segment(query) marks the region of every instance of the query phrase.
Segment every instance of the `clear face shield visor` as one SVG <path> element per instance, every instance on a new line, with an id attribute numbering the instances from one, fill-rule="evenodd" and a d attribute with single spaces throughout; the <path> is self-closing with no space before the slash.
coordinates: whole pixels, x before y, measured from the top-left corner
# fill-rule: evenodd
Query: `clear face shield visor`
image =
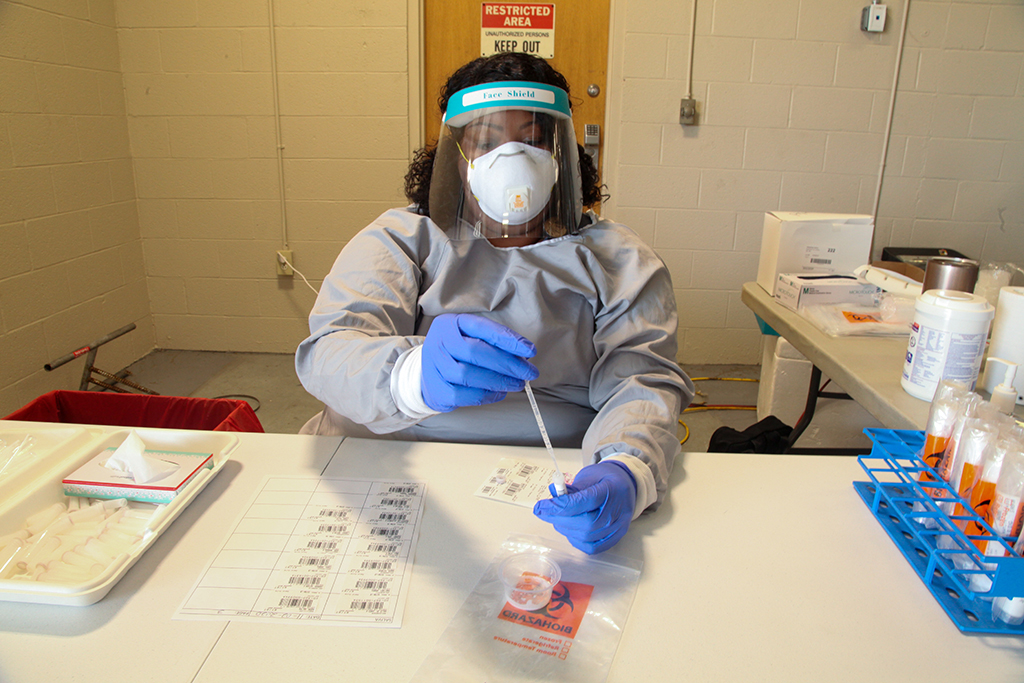
<path id="1" fill-rule="evenodd" d="M 454 239 L 546 238 L 559 237 L 575 230 L 582 217 L 581 190 L 577 147 L 566 92 L 553 86 L 528 82 L 496 82 L 465 89 L 452 96 L 443 121 L 431 178 L 429 203 L 431 219 Z"/>

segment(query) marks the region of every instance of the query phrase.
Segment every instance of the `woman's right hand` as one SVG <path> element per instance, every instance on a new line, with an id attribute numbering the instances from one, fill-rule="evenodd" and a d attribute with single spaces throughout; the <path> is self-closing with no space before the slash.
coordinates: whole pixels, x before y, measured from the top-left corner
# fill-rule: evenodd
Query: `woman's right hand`
<path id="1" fill-rule="evenodd" d="M 508 391 L 521 391 L 526 381 L 536 379 L 539 375 L 537 368 L 524 359 L 534 357 L 536 350 L 534 344 L 509 328 L 479 315 L 467 314 L 443 314 L 434 319 L 427 333 L 422 351 L 421 393 L 424 401 L 433 411 L 449 412 L 458 407 L 493 403 L 502 400 Z"/>

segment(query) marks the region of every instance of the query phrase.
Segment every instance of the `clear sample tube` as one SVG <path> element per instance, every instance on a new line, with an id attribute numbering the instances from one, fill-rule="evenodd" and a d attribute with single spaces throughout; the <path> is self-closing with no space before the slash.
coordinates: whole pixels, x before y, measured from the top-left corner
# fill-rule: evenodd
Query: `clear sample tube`
<path id="1" fill-rule="evenodd" d="M 536 400 L 529 381 L 525 382 L 525 389 L 545 446 L 554 464 L 555 471 L 552 483 L 555 488 L 557 496 L 561 496 L 566 494 L 565 478 L 555 457 L 551 443 Z"/>
<path id="2" fill-rule="evenodd" d="M 60 561 L 69 565 L 86 569 L 86 570 L 98 572 L 103 569 L 103 565 L 92 558 L 78 553 L 74 550 L 63 552 L 60 558 Z"/>
<path id="3" fill-rule="evenodd" d="M 12 541 L 23 541 L 29 538 L 30 535 L 27 529 L 20 529 L 14 532 L 0 537 L 0 548 L 4 547 Z"/>
<path id="4" fill-rule="evenodd" d="M 995 489 L 995 495 L 989 511 L 990 525 L 999 537 L 1015 539 L 1020 534 L 1022 523 L 1022 503 L 1024 503 L 1024 453 L 1012 452 L 1006 455 Z M 994 538 L 984 543 L 982 551 L 987 557 L 1002 557 L 1008 555 L 1005 546 Z M 971 589 L 986 593 L 991 587 L 991 581 L 986 575 L 972 575 Z M 986 565 L 985 569 L 994 569 L 996 565 Z"/>
<path id="5" fill-rule="evenodd" d="M 118 498 L 116 499 L 104 499 L 98 502 L 107 510 L 111 510 L 124 509 L 128 507 L 128 501 L 124 498 Z"/>
<path id="6" fill-rule="evenodd" d="M 952 380 L 943 380 L 939 384 L 929 410 L 928 420 L 925 432 L 925 444 L 921 457 L 931 468 L 937 468 L 950 438 L 961 403 L 970 394 L 967 385 L 963 382 Z M 928 472 L 922 472 L 919 481 L 935 481 Z"/>
<path id="7" fill-rule="evenodd" d="M 0 579 L 5 578 L 14 572 L 16 568 L 16 563 L 24 545 L 22 541 L 12 540 L 0 549 Z"/>
<path id="8" fill-rule="evenodd" d="M 943 481 L 950 482 L 953 464 L 955 460 L 960 437 L 968 421 L 977 416 L 978 407 L 984 401 L 979 395 L 971 392 L 960 405 L 953 428 L 950 434 L 948 442 L 936 469 Z M 941 489 L 936 491 L 936 497 L 943 497 L 945 492 Z"/>
<path id="9" fill-rule="evenodd" d="M 23 570 L 29 569 L 39 563 L 45 563 L 60 546 L 61 542 L 59 538 L 55 536 L 32 542 L 19 562 L 19 568 Z"/>
<path id="10" fill-rule="evenodd" d="M 102 518 L 106 516 L 106 511 L 102 503 L 97 504 L 95 503 L 91 505 L 69 513 L 69 515 L 73 523 L 78 524 L 83 523 Z"/>
<path id="11" fill-rule="evenodd" d="M 61 503 L 55 503 L 40 511 L 30 516 L 26 519 L 25 526 L 31 535 L 35 535 L 41 531 L 60 515 L 66 512 L 65 506 Z"/>
<path id="12" fill-rule="evenodd" d="M 992 616 L 995 621 L 1000 621 L 1012 625 L 1019 625 L 1024 622 L 1024 597 L 997 597 L 993 599 L 992 610 Z M 1024 534 L 1021 534 L 1014 545 L 1014 552 L 1019 556 L 1024 557 Z"/>
<path id="13" fill-rule="evenodd" d="M 35 439 L 30 433 L 18 442 L 14 442 L 0 446 L 0 478 L 7 476 L 21 469 L 26 464 L 28 460 L 35 457 Z"/>
<path id="14" fill-rule="evenodd" d="M 984 460 L 995 445 L 999 433 L 996 426 L 982 419 L 976 418 L 968 425 L 963 433 L 957 459 L 954 463 L 951 484 L 961 498 L 967 501 L 971 500 L 974 488 L 981 477 Z M 954 516 L 963 516 L 966 512 L 958 501 L 953 512 Z M 962 530 L 966 528 L 966 522 L 957 522 Z"/>
<path id="15" fill-rule="evenodd" d="M 1000 476 L 1004 460 L 1007 453 L 1013 450 L 1013 440 L 1007 437 L 1005 433 L 1000 433 L 995 444 L 988 453 L 984 461 L 979 478 L 972 490 L 970 501 L 971 507 L 978 516 L 991 525 L 991 506 L 995 496 L 996 484 Z M 968 536 L 983 536 L 987 533 L 983 527 L 972 519 L 967 524 L 965 532 Z M 978 549 L 984 551 L 985 541 L 980 539 L 972 539 Z"/>
<path id="16" fill-rule="evenodd" d="M 91 558 L 105 566 L 109 565 L 114 560 L 114 554 L 107 551 L 109 548 L 96 538 L 90 538 L 83 543 L 75 547 L 76 552 Z"/>

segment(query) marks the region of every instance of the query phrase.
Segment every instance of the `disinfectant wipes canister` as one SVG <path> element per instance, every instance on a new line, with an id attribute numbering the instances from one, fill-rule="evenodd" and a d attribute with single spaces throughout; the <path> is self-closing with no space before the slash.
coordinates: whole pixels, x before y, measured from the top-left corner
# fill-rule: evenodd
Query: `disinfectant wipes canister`
<path id="1" fill-rule="evenodd" d="M 973 389 L 977 380 L 988 334 L 995 309 L 984 297 L 970 293 L 951 290 L 928 290 L 917 297 L 914 318 L 903 370 L 901 383 L 906 392 L 919 399 L 930 401 L 940 380 L 947 379 L 963 381 Z"/>

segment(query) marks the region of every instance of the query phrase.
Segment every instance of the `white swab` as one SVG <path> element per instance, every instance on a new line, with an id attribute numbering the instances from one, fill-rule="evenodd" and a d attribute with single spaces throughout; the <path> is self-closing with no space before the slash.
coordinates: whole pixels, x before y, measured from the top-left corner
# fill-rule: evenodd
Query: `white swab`
<path id="1" fill-rule="evenodd" d="M 525 382 L 525 389 L 546 448 L 554 463 L 555 471 L 552 482 L 555 488 L 557 496 L 566 495 L 566 490 L 565 479 L 563 474 L 555 457 L 552 446 L 529 381 Z"/>

